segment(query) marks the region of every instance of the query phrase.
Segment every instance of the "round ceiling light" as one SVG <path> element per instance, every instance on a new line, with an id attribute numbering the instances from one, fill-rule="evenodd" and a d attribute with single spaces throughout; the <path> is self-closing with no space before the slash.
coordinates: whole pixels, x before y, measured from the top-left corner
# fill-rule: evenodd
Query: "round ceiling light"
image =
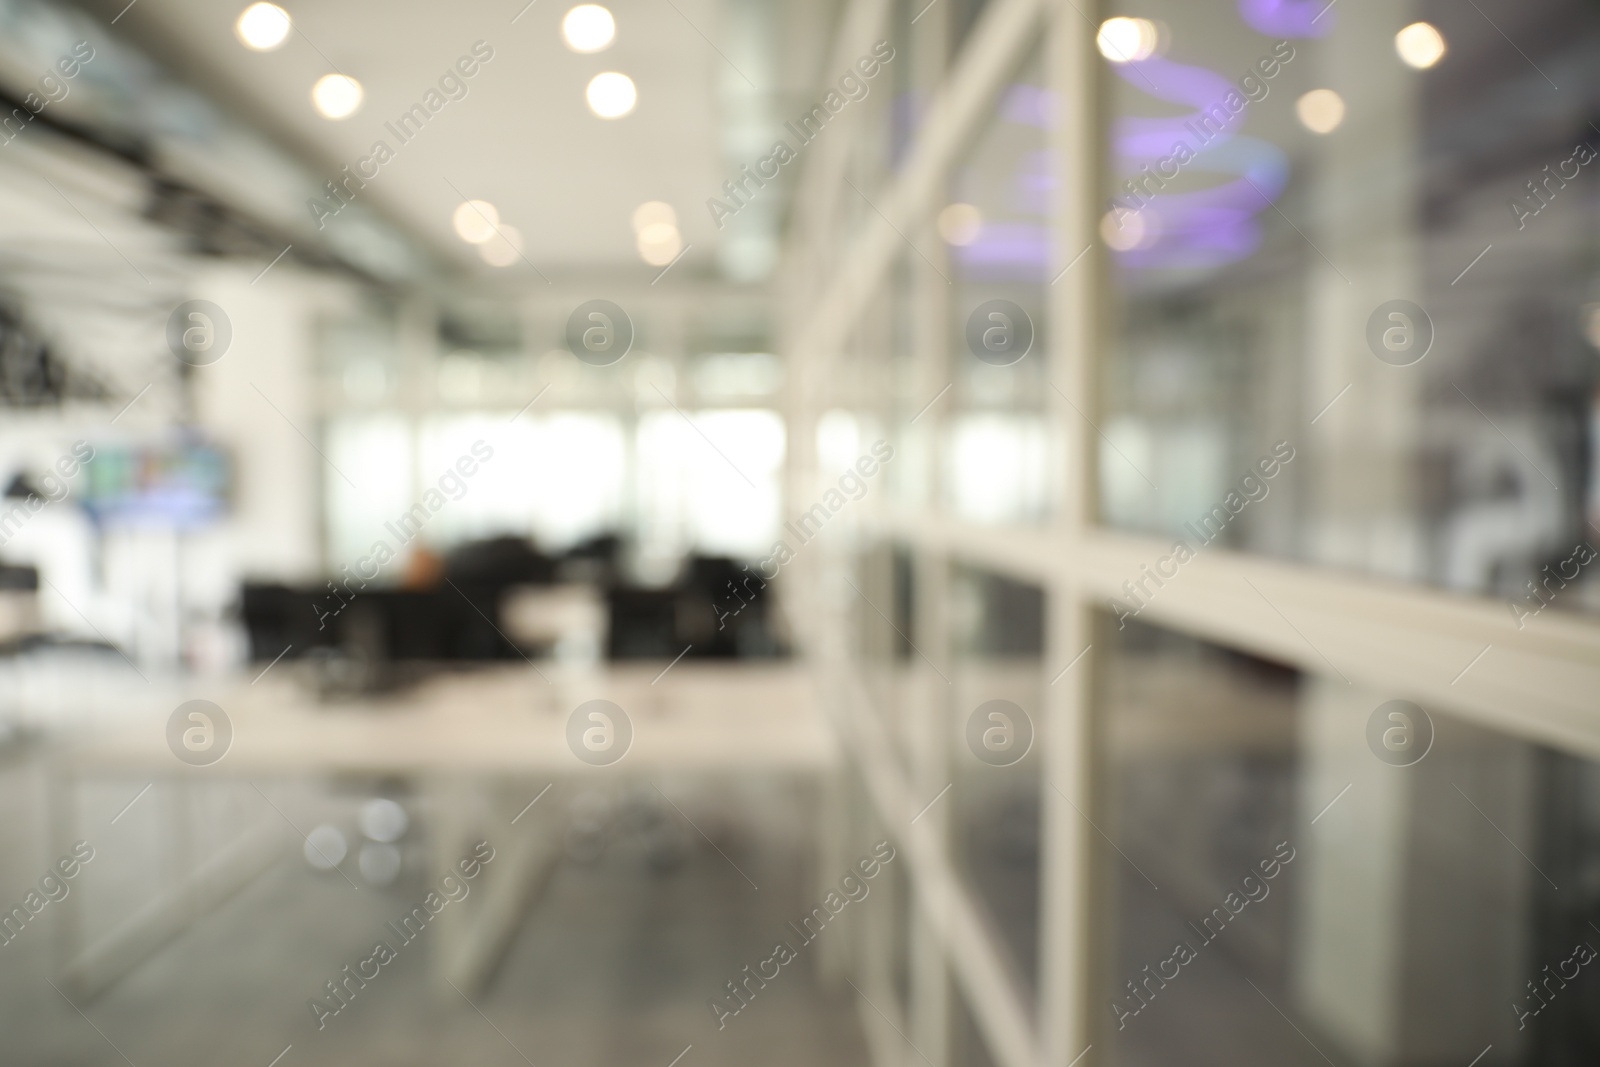
<path id="1" fill-rule="evenodd" d="M 661 201 L 649 201 L 640 205 L 633 214 L 632 223 L 636 232 L 641 233 L 652 225 L 663 223 L 676 228 L 676 214 L 671 205 Z"/>
<path id="2" fill-rule="evenodd" d="M 491 203 L 483 200 L 468 200 L 457 206 L 451 219 L 455 232 L 462 240 L 472 244 L 483 244 L 495 236 L 500 219 L 497 208 Z"/>
<path id="3" fill-rule="evenodd" d="M 325 118 L 332 120 L 341 120 L 355 113 L 361 106 L 365 92 L 357 80 L 342 74 L 328 74 L 317 80 L 312 91 L 312 100 L 317 111 Z"/>
<path id="4" fill-rule="evenodd" d="M 291 19 L 284 9 L 272 3 L 259 2 L 250 5 L 239 16 L 235 24 L 236 35 L 245 46 L 255 51 L 269 51 L 280 47 L 286 40 L 291 28 Z"/>
<path id="5" fill-rule="evenodd" d="M 1315 89 L 1304 94 L 1296 102 L 1297 117 L 1306 128 L 1317 134 L 1328 134 L 1341 125 L 1347 108 L 1339 94 L 1329 89 Z"/>
<path id="6" fill-rule="evenodd" d="M 605 72 L 595 76 L 589 83 L 586 90 L 586 100 L 591 110 L 598 116 L 605 119 L 614 119 L 622 117 L 633 111 L 637 101 L 637 90 L 632 80 L 626 75 L 615 72 Z"/>
<path id="7" fill-rule="evenodd" d="M 947 243 L 956 246 L 965 246 L 971 244 L 978 236 L 982 227 L 982 215 L 977 207 L 969 203 L 957 202 L 948 205 L 939 212 L 936 223 L 940 235 Z"/>
<path id="8" fill-rule="evenodd" d="M 653 266 L 664 266 L 672 262 L 683 249 L 682 239 L 675 225 L 668 222 L 654 222 L 640 229 L 637 240 L 637 247 L 642 260 Z"/>
<path id="9" fill-rule="evenodd" d="M 595 4 L 582 4 L 569 9 L 562 22 L 562 33 L 567 45 L 572 51 L 580 53 L 592 53 L 604 50 L 611 45 L 615 37 L 616 26 L 614 18 L 606 7 Z"/>
<path id="10" fill-rule="evenodd" d="M 503 225 L 486 241 L 478 245 L 479 254 L 484 261 L 495 267 L 510 267 L 522 258 L 523 242 L 519 231 L 508 225 Z"/>
<path id="11" fill-rule="evenodd" d="M 1122 63 L 1134 62 L 1150 58 L 1157 50 L 1160 39 L 1159 30 L 1153 22 L 1144 18 L 1114 17 L 1103 22 L 1097 35 L 1097 46 L 1102 55 L 1111 62 Z"/>
<path id="12" fill-rule="evenodd" d="M 1103 240 L 1112 250 L 1126 252 L 1145 246 L 1150 233 L 1144 217 L 1140 212 L 1114 209 L 1102 217 L 1099 229 Z"/>
<path id="13" fill-rule="evenodd" d="M 1426 22 L 1418 22 L 1407 26 L 1397 33 L 1395 39 L 1396 50 L 1403 62 L 1416 69 L 1428 69 L 1437 64 L 1447 52 L 1447 46 L 1440 32 L 1432 25 Z"/>

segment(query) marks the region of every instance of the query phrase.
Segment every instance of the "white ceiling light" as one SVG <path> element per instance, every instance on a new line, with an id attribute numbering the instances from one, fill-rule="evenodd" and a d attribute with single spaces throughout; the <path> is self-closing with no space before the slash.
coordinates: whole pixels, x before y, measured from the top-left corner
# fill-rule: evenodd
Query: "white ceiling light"
<path id="1" fill-rule="evenodd" d="M 455 232 L 463 240 L 472 244 L 482 244 L 494 237 L 499 223 L 498 209 L 491 203 L 481 200 L 470 200 L 462 203 L 454 210 L 452 221 Z"/>
<path id="2" fill-rule="evenodd" d="M 250 5 L 239 16 L 235 25 L 236 35 L 245 46 L 255 51 L 269 51 L 280 47 L 286 40 L 291 28 L 290 17 L 284 9 L 272 3 L 259 2 Z"/>
<path id="3" fill-rule="evenodd" d="M 1153 22 L 1142 18 L 1114 17 L 1102 23 L 1097 36 L 1097 47 L 1104 57 L 1114 63 L 1124 63 L 1144 60 L 1155 54 L 1160 40 L 1159 30 Z"/>
<path id="4" fill-rule="evenodd" d="M 586 90 L 587 104 L 597 116 L 606 119 L 616 119 L 629 114 L 635 107 L 637 100 L 637 91 L 633 82 L 628 76 L 615 72 L 607 72 L 596 75 L 589 83 Z"/>
<path id="5" fill-rule="evenodd" d="M 676 227 L 668 222 L 656 222 L 644 227 L 638 234 L 637 246 L 640 256 L 647 263 L 653 266 L 664 266 L 670 263 L 679 255 L 683 248 L 682 239 Z"/>
<path id="6" fill-rule="evenodd" d="M 636 233 L 640 233 L 653 224 L 663 223 L 676 228 L 676 214 L 671 205 L 661 201 L 649 201 L 640 205 L 633 214 L 632 223 Z"/>
<path id="7" fill-rule="evenodd" d="M 1109 247 L 1117 251 L 1131 251 L 1144 245 L 1149 232 L 1142 214 L 1136 211 L 1121 211 L 1114 209 L 1102 218 L 1099 229 L 1102 238 Z"/>
<path id="8" fill-rule="evenodd" d="M 1401 59 L 1408 65 L 1417 69 L 1428 69 L 1437 64 L 1447 51 L 1446 43 L 1438 30 L 1428 22 L 1418 22 L 1407 26 L 1396 34 L 1395 47 Z"/>
<path id="9" fill-rule="evenodd" d="M 312 90 L 313 103 L 319 113 L 325 118 L 332 120 L 344 119 L 355 113 L 361 106 L 365 92 L 358 81 L 342 74 L 328 74 L 318 80 Z"/>
<path id="10" fill-rule="evenodd" d="M 603 6 L 594 4 L 583 4 L 574 7 L 567 12 L 562 23 L 562 32 L 567 46 L 577 53 L 594 53 L 608 48 L 615 38 L 615 21 L 609 10 Z"/>
<path id="11" fill-rule="evenodd" d="M 982 216 L 978 208 L 971 204 L 959 202 L 947 205 L 937 216 L 937 228 L 942 238 L 948 243 L 955 246 L 963 246 L 971 244 L 978 236 L 982 226 Z"/>
<path id="12" fill-rule="evenodd" d="M 522 259 L 523 242 L 519 231 L 508 225 L 502 225 L 488 240 L 478 245 L 478 251 L 483 260 L 493 266 L 500 267 L 512 266 Z"/>
<path id="13" fill-rule="evenodd" d="M 319 870 L 332 870 L 344 859 L 349 849 L 344 835 L 333 825 L 321 825 L 314 828 L 307 836 L 303 847 L 305 858 L 312 867 Z"/>
<path id="14" fill-rule="evenodd" d="M 1345 115 L 1345 105 L 1339 94 L 1329 89 L 1315 89 L 1304 94 L 1296 102 L 1297 117 L 1306 128 L 1317 134 L 1328 134 L 1341 125 Z"/>

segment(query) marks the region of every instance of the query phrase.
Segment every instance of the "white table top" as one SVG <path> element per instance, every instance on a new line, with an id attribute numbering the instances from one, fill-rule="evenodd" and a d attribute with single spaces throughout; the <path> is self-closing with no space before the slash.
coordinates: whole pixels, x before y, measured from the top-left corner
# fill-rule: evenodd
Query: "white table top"
<path id="1" fill-rule="evenodd" d="M 104 720 L 64 737 L 63 758 L 79 771 L 241 775 L 346 772 L 389 773 L 631 773 L 637 771 L 826 771 L 838 762 L 836 742 L 807 671 L 793 664 L 677 663 L 662 677 L 664 662 L 601 666 L 577 673 L 541 663 L 547 682 L 525 664 L 447 672 L 392 695 L 323 703 L 286 670 L 252 685 L 245 679 L 185 685 L 181 700 L 206 699 L 224 709 L 234 733 L 225 757 L 208 767 L 193 768 L 180 761 L 167 746 L 167 721 L 179 702 L 149 706 L 110 722 Z M 608 767 L 592 767 L 577 758 L 567 744 L 567 719 L 578 705 L 593 698 L 613 701 L 629 715 L 635 736 L 624 758 Z"/>

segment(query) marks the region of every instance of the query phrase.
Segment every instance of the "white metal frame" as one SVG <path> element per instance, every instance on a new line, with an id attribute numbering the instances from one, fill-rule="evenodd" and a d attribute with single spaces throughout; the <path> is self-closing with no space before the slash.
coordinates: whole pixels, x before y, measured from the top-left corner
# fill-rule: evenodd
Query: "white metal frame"
<path id="1" fill-rule="evenodd" d="M 1094 619 L 1126 579 L 1170 550 L 1167 543 L 1094 525 L 1094 353 L 1103 352 L 1106 257 L 1096 235 L 1103 150 L 1102 72 L 1094 42 L 1100 7 L 1089 0 L 993 0 L 942 83 L 915 146 L 886 188 L 863 190 L 880 215 L 847 248 L 833 249 L 827 237 L 845 168 L 837 155 L 805 171 L 785 287 L 783 345 L 789 361 L 790 503 L 814 500 L 819 483 L 813 447 L 818 388 L 888 284 L 907 235 L 924 233 L 949 173 L 1021 58 L 1044 37 L 1048 78 L 1061 107 L 1053 144 L 1062 180 L 1054 252 L 1058 270 L 1092 247 L 1051 289 L 1050 376 L 1084 414 L 1054 394 L 1049 409 L 1061 433 L 1060 518 L 1049 527 L 996 529 L 957 521 L 939 512 L 936 492 L 921 509 L 886 507 L 870 495 L 855 507 L 867 532 L 911 546 L 921 593 L 956 559 L 1041 585 L 1050 603 L 1045 671 L 1050 679 L 1091 644 Z M 1199 556 L 1147 606 L 1144 620 L 1374 692 L 1417 700 L 1515 737 L 1600 759 L 1600 621 L 1548 613 L 1520 631 L 1503 603 L 1258 556 L 1212 550 Z M 847 560 L 798 560 L 786 598 L 798 637 L 815 661 L 880 819 L 908 853 L 918 936 L 931 938 L 963 991 L 1001 1067 L 1069 1067 L 1093 1040 L 1087 984 L 1094 953 L 1091 918 L 1101 856 L 1087 822 L 1100 786 L 1091 758 L 1096 724 L 1090 697 L 1098 650 L 1047 688 L 1044 804 L 1039 1009 L 1028 1003 L 979 907 L 955 873 L 938 817 L 909 824 L 945 759 L 936 740 L 911 744 L 909 776 L 847 644 L 852 603 L 834 594 Z M 949 997 L 926 985 L 926 953 L 914 942 L 908 1031 L 923 1043 L 904 1062 L 948 1063 L 946 1011 Z M 857 55 L 883 17 L 883 0 L 853 0 L 843 20 L 835 55 Z M 940 329 L 925 329 L 918 341 L 918 379 L 938 387 L 950 362 Z M 913 261 L 918 309 L 940 309 L 948 299 L 945 281 Z M 912 689 L 937 704 L 945 687 L 914 659 Z M 920 609 L 919 624 L 937 623 L 941 606 Z M 930 729 L 940 716 L 918 709 L 912 720 Z"/>

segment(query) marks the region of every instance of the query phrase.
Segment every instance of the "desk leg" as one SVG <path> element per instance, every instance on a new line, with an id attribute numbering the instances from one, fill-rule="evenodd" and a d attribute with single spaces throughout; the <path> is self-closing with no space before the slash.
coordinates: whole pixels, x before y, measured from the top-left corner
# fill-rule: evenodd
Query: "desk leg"
<path id="1" fill-rule="evenodd" d="M 850 855 L 851 791 L 852 785 L 848 770 L 842 768 L 816 776 L 818 825 L 817 867 L 814 874 L 812 899 L 802 904 L 802 909 L 808 909 L 821 903 L 828 893 L 838 891 L 839 881 L 853 861 Z M 852 941 L 848 938 L 819 936 L 816 942 L 817 951 L 816 962 L 819 976 L 826 984 L 842 986 L 851 968 Z"/>
<path id="2" fill-rule="evenodd" d="M 469 854 L 477 842 L 487 840 L 496 856 L 472 883 L 468 898 L 445 911 L 433 963 L 434 986 L 439 996 L 458 1001 L 462 995 L 473 997 L 484 988 L 526 915 L 554 872 L 562 852 L 555 805 L 535 805 L 519 815 L 515 824 L 500 825 L 500 816 L 515 809 L 502 790 L 491 793 L 491 831 L 477 834 L 469 832 L 467 790 L 440 781 L 433 786 L 434 862 L 440 876 Z M 530 783 L 509 795 L 514 798 L 544 788 L 544 784 Z"/>
<path id="3" fill-rule="evenodd" d="M 264 820 L 239 837 L 106 935 L 74 956 L 63 972 L 63 979 L 82 996 L 92 999 L 193 923 L 236 894 L 282 858 L 289 838 L 282 824 L 275 818 Z"/>
<path id="4" fill-rule="evenodd" d="M 67 759 L 49 759 L 44 765 L 47 812 L 46 822 L 50 855 L 56 856 L 76 842 L 78 826 L 77 795 L 77 777 Z M 84 915 L 82 905 L 83 887 L 80 883 L 70 887 L 69 895 L 60 903 L 61 912 L 55 917 L 54 957 L 52 968 L 59 977 L 63 976 L 70 962 L 79 951 L 83 938 Z"/>
<path id="5" fill-rule="evenodd" d="M 467 841 L 471 835 L 469 812 L 470 791 L 464 778 L 452 774 L 427 777 L 423 784 L 428 822 L 428 860 L 426 868 L 426 886 L 431 891 L 437 891 L 441 880 L 447 874 L 458 874 L 456 863 L 472 850 Z M 432 920 L 430 935 L 433 941 L 428 950 L 430 981 L 434 993 L 441 1005 L 460 998 L 450 985 L 451 973 L 447 962 L 458 954 L 468 925 L 469 912 L 477 907 L 483 876 L 469 883 L 469 897 L 449 904 Z"/>

